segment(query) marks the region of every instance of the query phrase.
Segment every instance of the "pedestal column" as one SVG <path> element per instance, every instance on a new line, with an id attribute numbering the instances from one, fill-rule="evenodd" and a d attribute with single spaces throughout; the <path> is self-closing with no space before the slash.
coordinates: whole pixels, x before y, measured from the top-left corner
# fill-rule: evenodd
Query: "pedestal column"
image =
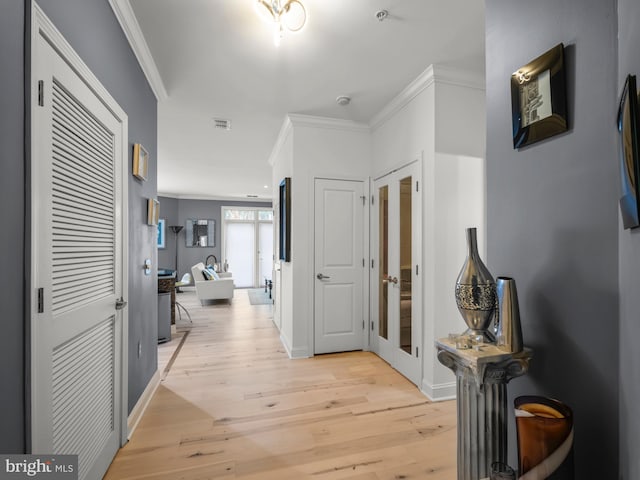
<path id="1" fill-rule="evenodd" d="M 526 348 L 521 352 L 513 354 L 504 352 L 494 345 L 484 345 L 478 350 L 472 349 L 458 350 L 453 343 L 447 339 L 442 339 L 436 342 L 438 360 L 455 373 L 457 382 L 457 435 L 458 441 L 457 456 L 458 480 L 480 480 L 488 477 L 491 464 L 495 461 L 507 463 L 507 383 L 512 379 L 525 374 L 532 356 L 531 350 Z"/>

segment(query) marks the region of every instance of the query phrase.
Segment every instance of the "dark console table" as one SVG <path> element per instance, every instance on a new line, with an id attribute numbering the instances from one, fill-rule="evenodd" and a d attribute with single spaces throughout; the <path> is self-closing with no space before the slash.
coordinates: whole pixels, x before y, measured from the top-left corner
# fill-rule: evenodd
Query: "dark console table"
<path id="1" fill-rule="evenodd" d="M 158 269 L 158 292 L 169 292 L 171 295 L 171 325 L 175 324 L 175 271 L 166 269 Z"/>

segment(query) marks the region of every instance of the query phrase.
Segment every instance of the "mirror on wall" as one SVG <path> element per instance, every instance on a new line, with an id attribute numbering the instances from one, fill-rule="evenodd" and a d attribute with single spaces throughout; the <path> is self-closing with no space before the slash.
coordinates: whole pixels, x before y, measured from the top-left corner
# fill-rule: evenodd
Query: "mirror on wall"
<path id="1" fill-rule="evenodd" d="M 188 219 L 186 222 L 186 247 L 215 247 L 215 220 L 205 219 Z"/>

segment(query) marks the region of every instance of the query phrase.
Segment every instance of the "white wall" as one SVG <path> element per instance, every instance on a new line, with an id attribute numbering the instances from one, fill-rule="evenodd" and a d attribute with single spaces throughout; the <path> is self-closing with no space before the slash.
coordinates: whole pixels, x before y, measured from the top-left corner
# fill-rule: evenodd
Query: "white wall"
<path id="1" fill-rule="evenodd" d="M 293 316 L 292 312 L 293 306 L 293 271 L 292 264 L 275 259 L 281 271 L 276 274 L 275 296 L 276 300 L 274 315 L 274 322 L 280 330 L 281 338 L 283 344 L 290 354 L 293 345 L 292 341 L 293 335 Z M 293 177 L 294 173 L 293 158 L 293 134 L 290 123 L 287 118 L 284 124 L 270 160 L 272 167 L 272 177 L 274 209 L 278 213 L 279 199 L 279 183 L 286 177 Z M 279 249 L 277 243 L 273 250 Z M 274 228 L 278 228 L 275 221 Z"/>
<path id="2" fill-rule="evenodd" d="M 485 240 L 486 232 L 485 197 L 485 163 L 483 158 L 436 153 L 433 163 L 425 169 L 433 173 L 425 175 L 424 188 L 433 191 L 431 211 L 424 234 L 429 234 L 431 241 L 424 249 L 425 293 L 424 305 L 425 319 L 424 335 L 425 349 L 422 390 L 432 399 L 443 399 L 455 395 L 455 378 L 451 371 L 437 361 L 434 343 L 437 339 L 447 337 L 448 333 L 463 333 L 467 328 L 456 306 L 454 295 L 456 280 L 467 254 L 465 228 L 478 227 L 479 253 L 486 260 Z"/>
<path id="3" fill-rule="evenodd" d="M 281 281 L 282 305 L 277 311 L 281 318 L 283 342 L 292 357 L 313 356 L 314 224 L 314 179 L 320 177 L 368 180 L 419 158 L 423 166 L 423 260 L 423 372 L 421 388 L 431 399 L 445 399 L 455 394 L 455 380 L 452 373 L 437 362 L 434 341 L 452 332 L 462 332 L 466 327 L 455 305 L 454 293 L 455 281 L 466 256 L 465 227 L 478 226 L 480 250 L 484 255 L 485 221 L 485 103 L 482 77 L 441 67 L 430 67 L 374 117 L 370 127 L 347 121 L 297 115 L 287 117 L 270 161 L 274 169 L 274 187 L 285 176 L 292 176 L 292 263 L 282 264 Z"/>
<path id="4" fill-rule="evenodd" d="M 292 200 L 291 263 L 282 263 L 281 284 L 283 297 L 281 313 L 281 335 L 290 355 L 295 358 L 313 356 L 314 226 L 314 183 L 316 178 L 335 178 L 361 180 L 367 185 L 370 165 L 371 146 L 368 126 L 348 121 L 300 115 L 289 115 L 283 124 L 282 147 L 277 144 L 272 157 L 274 172 L 274 187 L 285 175 L 292 176 Z"/>
<path id="5" fill-rule="evenodd" d="M 437 67 L 434 72 L 435 80 L 435 112 L 436 116 L 435 125 L 435 151 L 440 152 L 480 158 L 485 158 L 486 132 L 486 105 L 484 85 L 484 78 L 476 75 Z M 506 132 L 507 137 L 511 132 Z"/>
<path id="6" fill-rule="evenodd" d="M 477 225 L 482 249 L 485 226 L 484 122 L 485 108 L 482 80 L 473 75 L 436 66 L 428 69 L 393 100 L 373 121 L 372 144 L 372 165 L 374 177 L 416 159 L 423 161 L 423 256 L 422 260 L 423 284 L 423 379 L 421 388 L 432 399 L 448 398 L 455 394 L 455 379 L 452 373 L 437 361 L 434 341 L 452 332 L 461 332 L 466 328 L 455 304 L 454 289 L 456 279 L 466 254 L 464 228 Z"/>

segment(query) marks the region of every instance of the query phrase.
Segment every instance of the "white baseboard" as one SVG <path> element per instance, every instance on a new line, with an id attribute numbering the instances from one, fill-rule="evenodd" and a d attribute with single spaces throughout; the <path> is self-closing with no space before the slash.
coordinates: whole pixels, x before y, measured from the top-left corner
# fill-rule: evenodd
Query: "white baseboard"
<path id="1" fill-rule="evenodd" d="M 302 347 L 292 348 L 289 344 L 288 340 L 281 332 L 280 338 L 281 342 L 285 349 L 290 359 L 309 358 L 314 355 L 310 355 L 307 347 Z"/>
<path id="2" fill-rule="evenodd" d="M 456 382 L 452 382 L 432 385 L 429 384 L 423 380 L 421 388 L 422 393 L 426 395 L 431 401 L 435 402 L 449 400 L 456 398 Z"/>
<path id="3" fill-rule="evenodd" d="M 141 419 L 152 397 L 160 384 L 160 372 L 157 370 L 154 374 L 129 415 L 127 420 L 128 434 L 127 438 L 130 439 L 134 431 Z"/>

